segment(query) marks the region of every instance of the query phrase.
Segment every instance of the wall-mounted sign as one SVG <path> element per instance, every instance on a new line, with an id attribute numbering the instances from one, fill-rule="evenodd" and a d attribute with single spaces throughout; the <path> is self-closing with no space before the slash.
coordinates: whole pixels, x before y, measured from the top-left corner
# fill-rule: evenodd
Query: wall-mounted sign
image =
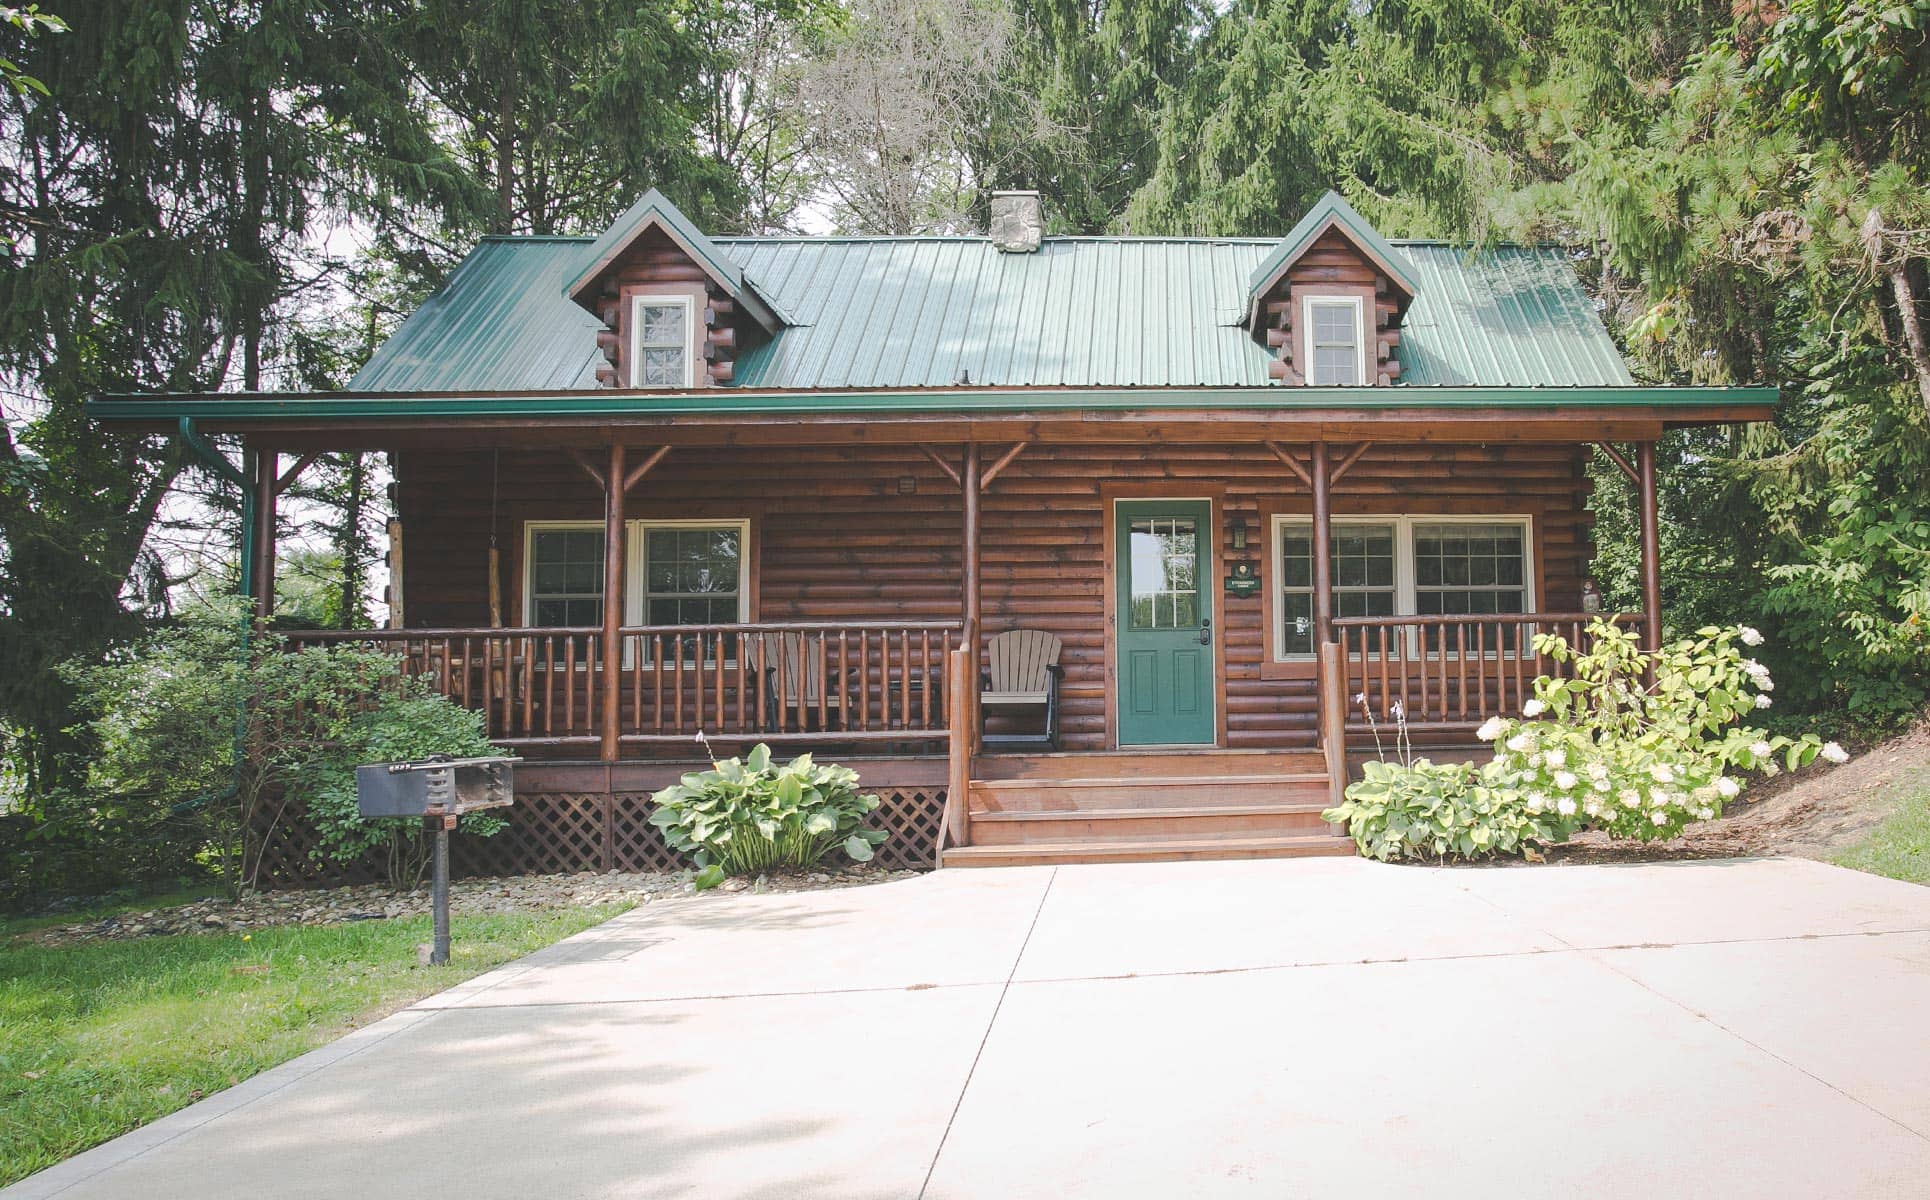
<path id="1" fill-rule="evenodd" d="M 1260 586 L 1260 581 L 1254 572 L 1253 563 L 1246 561 L 1239 561 L 1232 564 L 1232 573 L 1223 581 L 1226 592 L 1236 597 L 1246 597 L 1256 594 Z"/>

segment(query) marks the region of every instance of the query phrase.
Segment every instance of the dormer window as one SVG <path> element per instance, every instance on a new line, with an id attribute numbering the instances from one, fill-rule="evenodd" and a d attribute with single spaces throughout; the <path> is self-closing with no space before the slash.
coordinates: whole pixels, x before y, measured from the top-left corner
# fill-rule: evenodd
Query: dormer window
<path id="1" fill-rule="evenodd" d="M 1363 330 L 1363 305 L 1360 297 L 1308 297 L 1305 302 L 1304 326 L 1308 340 L 1308 383 L 1313 386 L 1353 386 L 1362 384 L 1366 378 Z"/>
<path id="2" fill-rule="evenodd" d="M 638 388 L 688 388 L 693 386 L 694 342 L 693 335 L 697 325 L 692 297 L 672 295 L 640 295 L 632 298 L 630 318 L 631 341 L 629 359 L 631 366 L 631 386 Z"/>

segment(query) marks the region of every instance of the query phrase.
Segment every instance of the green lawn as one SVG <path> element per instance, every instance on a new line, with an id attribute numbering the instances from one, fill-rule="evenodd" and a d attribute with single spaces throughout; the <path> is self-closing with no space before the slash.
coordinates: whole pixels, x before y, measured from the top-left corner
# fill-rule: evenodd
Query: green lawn
<path id="1" fill-rule="evenodd" d="M 627 905 L 455 918 L 451 964 L 419 969 L 415 947 L 432 936 L 428 916 L 320 927 L 283 927 L 242 934 L 179 935 L 51 948 L 0 937 L 0 1187 L 325 1043 L 360 1024 L 616 915 Z"/>
<path id="2" fill-rule="evenodd" d="M 1920 884 L 1930 884 L 1930 772 L 1919 771 L 1899 782 L 1894 789 L 1898 802 L 1897 810 L 1858 844 L 1834 857 L 1833 861 L 1839 865 Z"/>

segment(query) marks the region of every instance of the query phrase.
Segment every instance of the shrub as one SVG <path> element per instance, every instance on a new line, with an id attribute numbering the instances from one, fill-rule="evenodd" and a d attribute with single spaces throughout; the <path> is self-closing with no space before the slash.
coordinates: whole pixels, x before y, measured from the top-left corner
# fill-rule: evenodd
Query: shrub
<path id="1" fill-rule="evenodd" d="M 864 827 L 863 816 L 879 806 L 878 796 L 859 793 L 857 772 L 837 765 L 815 763 L 807 752 L 781 767 L 772 766 L 770 747 L 759 743 L 746 758 L 715 761 L 709 771 L 684 775 L 680 783 L 655 793 L 652 820 L 675 850 L 691 855 L 699 868 L 698 887 L 712 887 L 726 876 L 759 872 L 781 865 L 808 868 L 839 847 L 854 861 L 868 861 L 887 834 Z"/>
<path id="2" fill-rule="evenodd" d="M 1383 859 L 1518 853 L 1530 845 L 1561 842 L 1581 828 L 1599 828 L 1613 837 L 1650 840 L 1675 836 L 1689 821 L 1713 819 L 1742 791 L 1749 773 L 1796 769 L 1820 756 L 1842 762 L 1843 750 L 1812 735 L 1790 738 L 1743 724 L 1748 715 L 1770 707 L 1774 684 L 1767 669 L 1742 653 L 1763 640 L 1753 628 L 1706 628 L 1651 655 L 1640 650 L 1632 635 L 1607 621 L 1591 624 L 1589 650 L 1580 652 L 1555 635 L 1537 636 L 1535 650 L 1567 667 L 1563 676 L 1538 678 L 1521 718 L 1490 718 L 1476 735 L 1497 745 L 1492 762 L 1458 770 L 1420 761 L 1370 764 L 1368 778 L 1347 788 L 1345 803 L 1325 813 L 1328 820 L 1347 820 L 1362 852 Z"/>
<path id="3" fill-rule="evenodd" d="M 356 810 L 352 768 L 359 763 L 443 752 L 463 756 L 491 753 L 480 716 L 436 694 L 431 680 L 403 676 L 400 659 L 388 653 L 349 646 L 286 651 L 272 635 L 246 637 L 238 609 L 218 607 L 159 630 L 105 663 L 69 672 L 90 711 L 99 747 L 84 793 L 45 807 L 42 834 L 98 840 L 119 829 L 135 842 L 170 847 L 173 862 L 201 864 L 237 889 L 255 882 L 244 875 L 249 831 L 287 807 L 310 816 L 321 835 L 317 857 L 346 864 L 372 854 L 384 857 L 393 884 L 418 880 L 430 846 L 418 820 L 363 821 Z M 502 827 L 501 819 L 481 813 L 464 820 L 463 831 L 486 835 Z M 137 865 L 116 855 L 116 870 L 130 872 Z"/>

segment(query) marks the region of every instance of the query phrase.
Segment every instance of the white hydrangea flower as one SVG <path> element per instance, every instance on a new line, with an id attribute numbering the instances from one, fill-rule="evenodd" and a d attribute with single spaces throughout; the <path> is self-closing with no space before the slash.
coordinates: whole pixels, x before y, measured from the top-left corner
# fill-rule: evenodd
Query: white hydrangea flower
<path id="1" fill-rule="evenodd" d="M 1641 801 L 1640 793 L 1635 788 L 1624 788 L 1618 794 L 1617 798 L 1623 806 L 1631 810 L 1637 809 L 1640 805 Z"/>
<path id="2" fill-rule="evenodd" d="M 1714 785 L 1717 792 L 1725 799 L 1734 799 L 1741 790 L 1741 785 L 1733 778 L 1726 776 L 1721 776 L 1716 780 Z"/>
<path id="3" fill-rule="evenodd" d="M 1609 781 L 1605 776 L 1591 781 L 1591 786 L 1595 792 L 1606 793 L 1612 789 Z"/>
<path id="4" fill-rule="evenodd" d="M 1765 758 L 1773 753 L 1773 747 L 1766 741 L 1758 741 L 1749 747 L 1750 753 L 1758 758 Z"/>
<path id="5" fill-rule="evenodd" d="M 1659 827 L 1664 826 L 1668 823 L 1668 817 L 1664 812 L 1656 811 L 1651 814 L 1651 820 L 1653 824 Z"/>
<path id="6" fill-rule="evenodd" d="M 1658 809 L 1665 808 L 1670 802 L 1671 798 L 1670 793 L 1660 787 L 1650 790 L 1650 804 L 1652 808 Z"/>
<path id="7" fill-rule="evenodd" d="M 1599 817 L 1601 813 L 1601 805 L 1595 798 L 1591 797 L 1586 802 L 1583 807 L 1584 814 L 1592 818 Z"/>
<path id="8" fill-rule="evenodd" d="M 1526 750 L 1532 743 L 1532 739 L 1524 732 L 1509 738 L 1505 744 L 1508 750 L 1519 753 Z"/>
<path id="9" fill-rule="evenodd" d="M 1558 812 L 1564 816 L 1572 816 L 1576 811 L 1576 805 L 1573 799 L 1564 796 L 1559 799 L 1556 806 Z"/>
<path id="10" fill-rule="evenodd" d="M 1542 767 L 1544 760 L 1543 755 L 1538 752 L 1529 756 L 1526 762 L 1528 768 L 1534 770 L 1538 770 Z"/>
<path id="11" fill-rule="evenodd" d="M 1740 626 L 1739 631 L 1740 640 L 1747 646 L 1753 647 L 1761 645 L 1764 640 L 1763 635 L 1755 628 L 1748 626 Z"/>
<path id="12" fill-rule="evenodd" d="M 1491 716 L 1476 732 L 1477 738 L 1483 741 L 1493 741 L 1498 737 L 1503 727 L 1503 720 L 1498 716 Z"/>
<path id="13" fill-rule="evenodd" d="M 1757 694 L 1754 699 L 1754 704 L 1757 709 L 1765 709 L 1771 706 L 1772 702 L 1771 697 L 1766 694 Z"/>
<path id="14" fill-rule="evenodd" d="M 1530 698 L 1523 706 L 1523 716 L 1529 718 L 1535 718 L 1545 711 L 1545 704 L 1538 698 Z"/>
<path id="15" fill-rule="evenodd" d="M 1759 680 L 1768 676 L 1769 672 L 1767 667 L 1756 659 L 1745 659 L 1741 665 L 1743 671 L 1755 679 Z"/>
<path id="16" fill-rule="evenodd" d="M 1526 805 L 1529 812 L 1536 813 L 1543 811 L 1547 803 L 1547 796 L 1538 791 L 1528 793 L 1526 800 Z"/>
<path id="17" fill-rule="evenodd" d="M 1558 747 L 1547 751 L 1545 759 L 1550 768 L 1560 768 L 1566 765 L 1566 752 Z"/>
<path id="18" fill-rule="evenodd" d="M 1564 770 L 1555 772 L 1554 781 L 1557 787 L 1564 791 L 1574 790 L 1579 781 L 1575 775 Z"/>
<path id="19" fill-rule="evenodd" d="M 1699 819 L 1708 820 L 1713 818 L 1714 812 L 1712 808 L 1705 806 L 1697 810 L 1697 815 Z"/>
<path id="20" fill-rule="evenodd" d="M 1831 762 L 1840 764 L 1848 761 L 1849 755 L 1836 741 L 1828 741 L 1821 749 L 1821 756 Z"/>
<path id="21" fill-rule="evenodd" d="M 1591 778 L 1598 781 L 1606 780 L 1610 773 L 1608 767 L 1600 762 L 1592 762 L 1588 768 L 1588 773 Z"/>
<path id="22" fill-rule="evenodd" d="M 1675 782 L 1675 777 L 1672 767 L 1667 763 L 1656 763 L 1650 767 L 1650 776 L 1655 782 L 1665 784 Z"/>

